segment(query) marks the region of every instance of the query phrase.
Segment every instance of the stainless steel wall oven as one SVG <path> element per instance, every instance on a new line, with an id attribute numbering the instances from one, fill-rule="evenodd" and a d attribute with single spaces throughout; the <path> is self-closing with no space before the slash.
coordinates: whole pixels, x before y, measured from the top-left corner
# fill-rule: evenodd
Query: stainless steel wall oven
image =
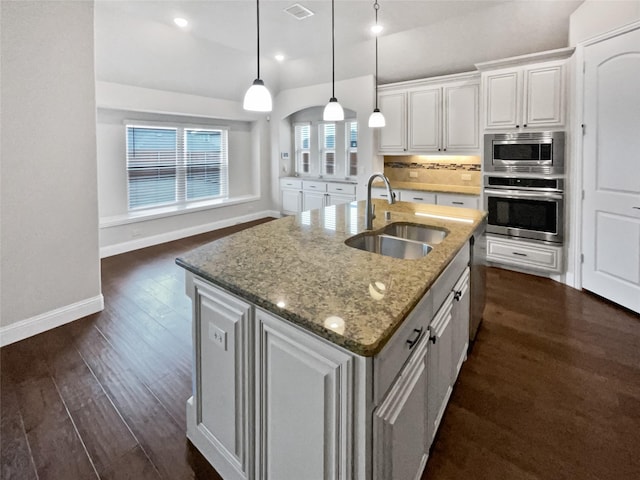
<path id="1" fill-rule="evenodd" d="M 488 213 L 487 233 L 491 233 L 561 244 L 564 239 L 564 182 L 563 178 L 524 176 L 496 176 L 486 175 L 484 179 L 484 206 Z"/>

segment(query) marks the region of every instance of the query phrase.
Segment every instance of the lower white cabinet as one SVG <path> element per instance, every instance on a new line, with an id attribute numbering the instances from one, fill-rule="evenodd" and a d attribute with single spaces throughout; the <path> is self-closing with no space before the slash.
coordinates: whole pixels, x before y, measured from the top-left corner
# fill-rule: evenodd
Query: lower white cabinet
<path id="1" fill-rule="evenodd" d="M 381 351 L 375 357 L 362 357 L 329 342 L 210 284 L 192 273 L 187 273 L 187 291 L 193 300 L 194 382 L 193 397 L 187 401 L 187 436 L 225 480 L 286 480 L 290 479 L 381 480 L 419 479 L 426 463 L 431 445 L 466 353 L 469 316 L 469 247 L 468 243 L 455 257 Z"/>
<path id="2" fill-rule="evenodd" d="M 309 191 L 303 191 L 303 204 L 302 211 L 324 208 L 326 206 L 325 202 L 326 200 L 327 194 L 323 192 Z"/>
<path id="3" fill-rule="evenodd" d="M 374 412 L 374 480 L 400 479 L 419 480 L 427 461 L 430 444 L 427 402 L 428 402 L 429 382 L 427 363 L 428 363 L 429 336 L 425 334 L 419 339 L 414 352 L 384 400 Z"/>
<path id="4" fill-rule="evenodd" d="M 253 371 L 250 361 L 253 357 L 250 347 L 250 327 L 251 305 L 191 275 L 187 275 L 187 292 L 192 297 L 194 315 L 193 326 L 194 366 L 194 395 L 187 404 L 187 436 L 192 442 L 226 480 L 245 480 L 253 478 L 253 437 L 251 425 L 253 416 L 251 390 L 247 380 Z"/>
<path id="5" fill-rule="evenodd" d="M 487 260 L 491 262 L 518 267 L 527 270 L 532 270 L 559 273 L 563 272 L 563 247 L 539 243 L 525 240 L 505 238 L 501 236 L 487 235 Z"/>
<path id="6" fill-rule="evenodd" d="M 348 203 L 356 200 L 356 185 L 352 183 L 340 182 L 329 182 L 317 180 L 304 180 L 294 177 L 286 177 L 280 179 L 281 197 L 281 211 L 285 214 L 295 214 L 303 211 L 323 208 L 327 206 Z"/>
<path id="7" fill-rule="evenodd" d="M 452 194 L 446 193 L 437 193 L 437 204 L 457 207 L 477 209 L 479 208 L 479 202 L 480 204 L 479 196 L 471 195 Z"/>
<path id="8" fill-rule="evenodd" d="M 256 401 L 256 429 L 257 479 L 342 479 L 351 478 L 351 425 L 353 413 L 351 392 L 353 388 L 353 356 L 334 347 L 258 309 L 256 315 L 256 379 L 255 383 Z"/>

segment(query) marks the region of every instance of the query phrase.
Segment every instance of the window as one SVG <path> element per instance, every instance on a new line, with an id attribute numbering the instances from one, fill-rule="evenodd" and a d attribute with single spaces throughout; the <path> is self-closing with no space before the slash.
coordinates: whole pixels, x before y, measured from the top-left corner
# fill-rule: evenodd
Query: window
<path id="1" fill-rule="evenodd" d="M 128 200 L 129 210 L 186 203 L 199 200 L 215 198 L 226 198 L 228 193 L 228 172 L 227 129 L 222 129 L 126 125 L 126 147 L 128 182 Z"/>
<path id="2" fill-rule="evenodd" d="M 346 143 L 346 163 L 345 169 L 347 173 L 347 176 L 356 177 L 358 172 L 357 167 L 358 160 L 357 151 L 357 146 L 358 126 L 356 121 L 345 121 Z"/>
<path id="3" fill-rule="evenodd" d="M 295 125 L 295 131 L 294 135 L 295 139 L 295 150 L 297 170 L 299 173 L 306 174 L 310 174 L 310 134 L 311 128 L 309 123 L 299 124 Z"/>
<path id="4" fill-rule="evenodd" d="M 320 152 L 321 156 L 321 167 L 323 175 L 332 176 L 336 174 L 336 160 L 335 137 L 336 127 L 335 123 L 324 123 L 319 125 Z"/>

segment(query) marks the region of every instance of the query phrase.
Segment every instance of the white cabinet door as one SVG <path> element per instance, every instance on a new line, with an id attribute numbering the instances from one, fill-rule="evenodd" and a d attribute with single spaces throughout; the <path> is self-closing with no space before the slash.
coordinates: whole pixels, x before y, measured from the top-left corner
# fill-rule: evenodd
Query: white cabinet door
<path id="1" fill-rule="evenodd" d="M 463 195 L 438 193 L 436 196 L 438 205 L 444 205 L 457 207 L 479 209 L 479 196 L 469 195 Z"/>
<path id="2" fill-rule="evenodd" d="M 469 290 L 470 274 L 470 269 L 467 267 L 454 287 L 453 291 L 454 295 L 454 300 L 452 314 L 452 326 L 453 330 L 452 337 L 452 383 L 455 383 L 463 363 L 466 359 L 468 346 L 469 336 L 470 302 Z"/>
<path id="3" fill-rule="evenodd" d="M 379 107 L 386 119 L 386 126 L 378 131 L 379 137 L 379 151 L 393 153 L 404 152 L 407 148 L 407 109 L 406 105 L 407 101 L 406 92 L 389 92 L 379 94 Z"/>
<path id="4" fill-rule="evenodd" d="M 447 405 L 452 389 L 452 377 L 453 365 L 452 348 L 453 335 L 452 312 L 454 297 L 454 293 L 450 292 L 429 326 L 430 341 L 434 343 L 429 348 L 428 361 L 429 393 L 428 398 L 428 434 L 429 444 L 433 440 Z"/>
<path id="5" fill-rule="evenodd" d="M 441 150 L 441 120 L 442 114 L 441 87 L 411 91 L 408 93 L 409 110 L 409 119 L 408 123 L 409 129 L 408 147 L 409 151 L 436 152 Z"/>
<path id="6" fill-rule="evenodd" d="M 429 343 L 427 334 L 417 343 L 415 351 L 386 397 L 374 413 L 374 480 L 415 480 L 420 479 L 427 460 L 430 442 L 428 435 L 427 399 L 428 387 L 427 355 Z"/>
<path id="7" fill-rule="evenodd" d="M 281 189 L 282 199 L 282 212 L 287 213 L 294 214 L 300 212 L 302 209 L 302 192 L 299 190 Z"/>
<path id="8" fill-rule="evenodd" d="M 484 73 L 483 78 L 485 105 L 484 103 L 485 115 L 485 129 L 506 129 L 519 127 L 520 109 L 520 75 L 518 70 L 509 70 L 507 71 L 501 71 Z"/>
<path id="9" fill-rule="evenodd" d="M 583 97 L 585 133 L 583 139 L 584 190 L 583 215 L 583 234 L 584 262 L 582 267 L 583 287 L 639 313 L 640 313 L 640 165 L 638 153 L 640 149 L 640 98 L 638 86 L 640 75 L 640 28 L 586 47 Z"/>
<path id="10" fill-rule="evenodd" d="M 458 152 L 465 151 L 479 151 L 480 147 L 479 122 L 479 84 L 470 84 L 446 86 L 443 88 L 444 104 L 444 121 L 442 151 Z"/>
<path id="11" fill-rule="evenodd" d="M 194 303 L 194 403 L 188 407 L 188 436 L 192 441 L 224 478 L 235 480 L 252 478 L 253 439 L 250 429 L 251 407 L 250 389 L 247 383 L 252 371 L 251 356 L 248 350 L 250 334 L 248 323 L 252 306 L 194 277 L 191 295 Z"/>
<path id="12" fill-rule="evenodd" d="M 303 209 L 304 211 L 324 208 L 326 205 L 326 196 L 324 192 L 313 192 L 303 191 Z"/>
<path id="13" fill-rule="evenodd" d="M 327 197 L 327 206 L 334 205 L 338 205 L 355 201 L 355 196 L 349 195 L 343 195 L 330 193 Z"/>
<path id="14" fill-rule="evenodd" d="M 352 455 L 352 445 L 348 439 L 352 430 L 353 414 L 351 393 L 353 388 L 353 357 L 338 349 L 260 310 L 256 310 L 256 392 L 257 478 L 266 480 L 303 479 L 351 479 Z"/>
<path id="15" fill-rule="evenodd" d="M 521 125 L 525 128 L 542 126 L 547 127 L 562 126 L 564 122 L 563 68 L 561 64 L 550 65 L 526 69 L 524 77 L 524 114 Z"/>

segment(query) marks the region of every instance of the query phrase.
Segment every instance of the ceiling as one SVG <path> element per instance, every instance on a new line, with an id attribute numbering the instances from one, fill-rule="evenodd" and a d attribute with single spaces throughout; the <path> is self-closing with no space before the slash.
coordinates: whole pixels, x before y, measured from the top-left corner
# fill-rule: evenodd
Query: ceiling
<path id="1" fill-rule="evenodd" d="M 95 23 L 96 79 L 103 81 L 230 100 L 237 100 L 256 76 L 256 0 L 95 0 Z M 569 17 L 583 0 L 380 0 L 379 23 L 385 27 L 379 38 L 380 65 L 379 82 L 386 83 L 474 70 L 474 63 L 565 47 L 568 42 Z M 331 78 L 331 2 L 327 0 L 260 0 L 261 76 L 272 92 L 328 82 Z M 373 0 L 335 0 L 335 76 L 337 81 L 374 73 L 374 44 L 370 28 L 374 21 Z M 284 9 L 298 2 L 315 13 L 312 17 L 300 21 L 286 13 Z M 182 30 L 173 23 L 174 17 L 184 17 L 191 23 Z M 285 55 L 285 61 L 279 64 L 274 59 L 276 52 Z"/>
<path id="2" fill-rule="evenodd" d="M 249 0 L 98 0 L 101 9 L 123 16 L 131 16 L 168 25 L 177 29 L 173 22 L 174 17 L 183 17 L 190 21 L 185 33 L 216 43 L 247 54 L 256 54 L 256 1 Z M 273 58 L 276 53 L 282 53 L 288 59 L 322 55 L 330 52 L 331 30 L 331 2 L 314 0 L 261 0 L 260 5 L 261 55 Z M 492 7 L 498 4 L 520 0 L 379 0 L 379 23 L 384 26 L 383 36 L 425 26 Z M 369 29 L 374 22 L 373 0 L 336 0 L 335 5 L 335 25 L 336 49 L 371 39 L 372 35 Z M 283 10 L 297 2 L 314 12 L 313 16 L 299 21 Z"/>

